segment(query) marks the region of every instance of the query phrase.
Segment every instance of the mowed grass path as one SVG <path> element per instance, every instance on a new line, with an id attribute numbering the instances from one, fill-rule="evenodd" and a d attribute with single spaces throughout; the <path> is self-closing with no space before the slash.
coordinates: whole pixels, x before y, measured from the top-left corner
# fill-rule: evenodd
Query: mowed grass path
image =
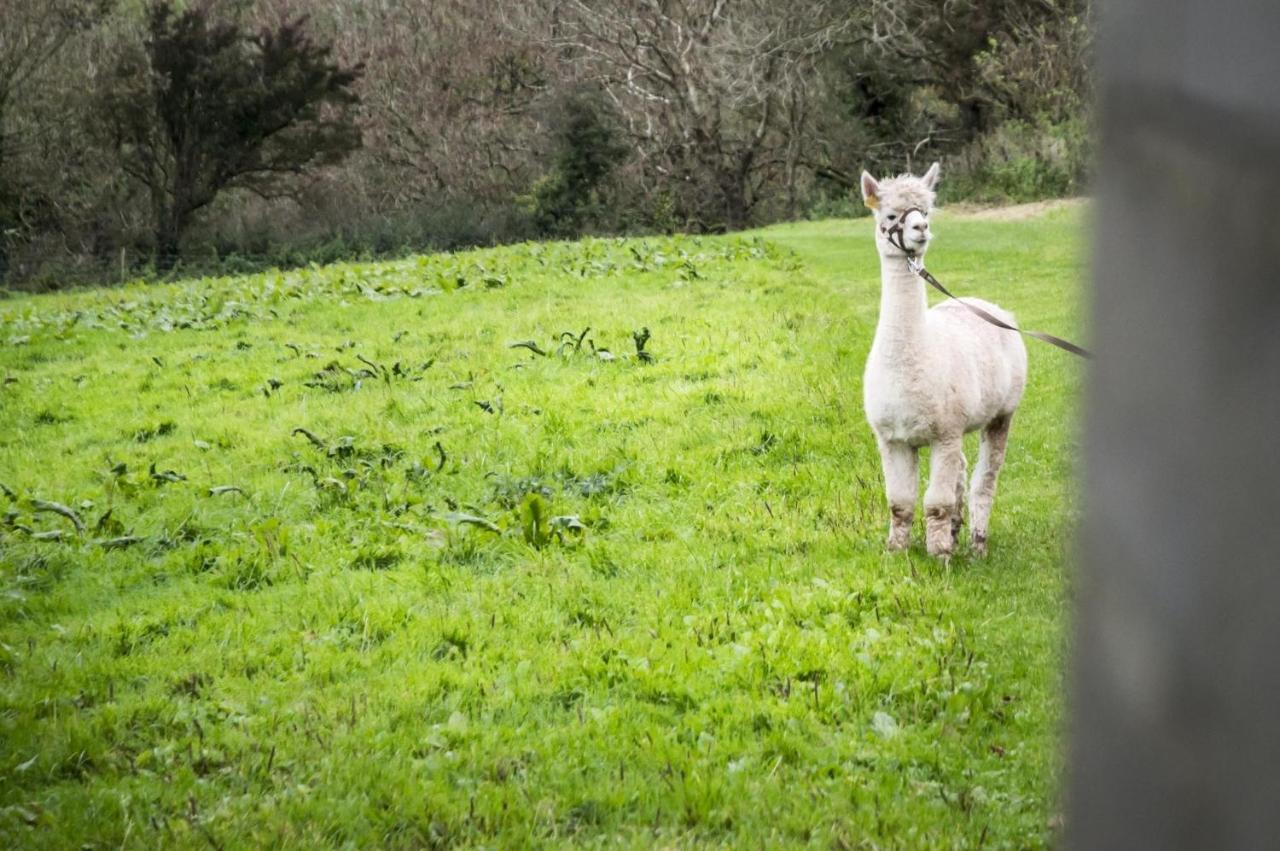
<path id="1" fill-rule="evenodd" d="M 997 498 L 989 559 L 933 563 L 921 550 L 886 555 L 881 470 L 861 409 L 861 373 L 878 309 L 878 265 L 867 220 L 794 224 L 743 237 L 652 239 L 521 246 L 452 256 L 0 301 L 0 710 L 0 845 L 7 847 L 764 847 L 911 848 L 1040 847 L 1056 841 L 1064 637 L 1080 363 L 1032 342 L 1031 377 Z M 1081 216 L 1061 210 L 1036 220 L 1003 223 L 940 216 L 930 266 L 950 287 L 1003 303 L 1031 328 L 1081 335 Z M 650 362 L 637 357 L 632 332 L 648 327 Z M 83 531 L 40 500 L 71 508 Z"/>

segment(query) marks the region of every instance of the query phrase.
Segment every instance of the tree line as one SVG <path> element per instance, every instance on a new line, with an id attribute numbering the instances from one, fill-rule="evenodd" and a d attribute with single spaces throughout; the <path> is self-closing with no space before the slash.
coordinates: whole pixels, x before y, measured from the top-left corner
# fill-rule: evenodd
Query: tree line
<path id="1" fill-rule="evenodd" d="M 8 0 L 0 22 L 0 283 L 39 287 L 171 272 L 289 264 L 585 233 L 730 230 L 787 218 L 860 212 L 854 183 L 862 168 L 891 174 L 938 157 L 946 162 L 950 198 L 1025 199 L 1078 192 L 1089 162 L 1092 25 L 1088 0 L 562 0 L 399 0 Z"/>

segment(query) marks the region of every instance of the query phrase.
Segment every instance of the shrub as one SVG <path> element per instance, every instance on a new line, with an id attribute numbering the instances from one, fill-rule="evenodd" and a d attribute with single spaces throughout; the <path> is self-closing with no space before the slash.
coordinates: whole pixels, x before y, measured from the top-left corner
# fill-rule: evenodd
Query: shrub
<path id="1" fill-rule="evenodd" d="M 997 202 L 1020 202 L 1079 194 L 1084 191 L 1089 173 L 1091 151 L 1087 129 L 1083 121 L 1073 120 L 1059 123 L 1010 121 L 978 139 L 947 160 L 947 178 L 940 187 L 943 201 L 960 199 Z"/>

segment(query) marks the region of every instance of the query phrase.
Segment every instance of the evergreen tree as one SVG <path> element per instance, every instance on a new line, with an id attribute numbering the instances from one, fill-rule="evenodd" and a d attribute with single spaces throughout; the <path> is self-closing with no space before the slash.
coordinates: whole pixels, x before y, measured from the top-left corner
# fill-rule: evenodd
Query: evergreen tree
<path id="1" fill-rule="evenodd" d="M 535 223 L 543 233 L 559 236 L 572 236 L 580 232 L 583 226 L 599 216 L 599 188 L 628 152 L 599 92 L 579 91 L 565 98 L 559 127 L 556 134 L 556 157 L 553 172 L 535 188 Z"/>
<path id="2" fill-rule="evenodd" d="M 305 32 L 305 19 L 297 19 L 250 36 L 233 23 L 213 19 L 210 5 L 199 5 L 177 13 L 167 0 L 157 0 L 148 9 L 143 50 L 121 60 L 103 103 L 128 171 L 149 189 L 153 211 L 157 262 L 162 271 L 171 268 L 178 254 L 181 238 L 195 213 L 212 202 L 223 189 L 240 186 L 265 195 L 277 190 L 281 181 L 315 166 L 338 161 L 361 143 L 352 108 L 358 100 L 352 89 L 362 68 L 344 68 L 332 60 L 330 47 L 313 42 Z"/>

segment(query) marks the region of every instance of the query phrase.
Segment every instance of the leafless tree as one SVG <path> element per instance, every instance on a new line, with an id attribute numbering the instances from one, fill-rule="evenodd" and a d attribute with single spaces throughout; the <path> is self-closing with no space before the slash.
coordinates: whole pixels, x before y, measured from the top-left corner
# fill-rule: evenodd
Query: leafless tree
<path id="1" fill-rule="evenodd" d="M 496 25 L 495 10 L 464 0 L 406 0 L 394 3 L 333 0 L 313 16 L 318 26 L 328 26 L 340 54 L 365 63 L 366 73 L 360 87 L 366 150 L 360 159 L 377 177 L 381 194 L 378 205 L 397 206 L 453 194 L 479 200 L 507 199 L 526 189 L 536 176 L 532 151 L 542 129 L 537 104 L 548 87 L 550 71 L 540 50 Z"/>
<path id="2" fill-rule="evenodd" d="M 73 36 L 102 16 L 112 4 L 106 0 L 6 0 L 4 12 L 0 17 L 0 130 L 2 130 L 6 106 L 17 91 L 30 82 L 38 71 L 67 44 Z"/>
<path id="3" fill-rule="evenodd" d="M 842 3 L 814 0 L 781 5 L 770 0 L 617 0 L 608 4 L 574 0 L 552 1 L 545 7 L 551 19 L 546 41 L 565 65 L 603 88 L 625 121 L 650 192 L 672 194 L 688 225 L 711 229 L 743 227 L 750 221 L 765 182 L 780 179 L 788 184 L 793 198 L 801 160 L 814 64 L 848 22 Z"/>
<path id="4" fill-rule="evenodd" d="M 1088 90 L 1087 54 L 1090 47 L 1089 2 L 1080 0 L 869 0 L 862 42 L 872 59 L 917 85 L 934 86 L 948 102 L 959 106 L 966 132 L 987 131 L 1003 110 L 1019 118 L 1030 118 L 1060 91 L 1077 95 Z"/>
<path id="5" fill-rule="evenodd" d="M 9 237 L 21 226 L 22 213 L 20 199 L 22 192 L 12 186 L 8 166 L 16 145 L 24 144 L 10 125 L 11 104 L 18 95 L 28 90 L 38 74 L 67 44 L 71 39 L 101 18 L 112 4 L 107 0 L 6 0 L 0 19 L 0 277 L 4 276 L 7 266 Z"/>

